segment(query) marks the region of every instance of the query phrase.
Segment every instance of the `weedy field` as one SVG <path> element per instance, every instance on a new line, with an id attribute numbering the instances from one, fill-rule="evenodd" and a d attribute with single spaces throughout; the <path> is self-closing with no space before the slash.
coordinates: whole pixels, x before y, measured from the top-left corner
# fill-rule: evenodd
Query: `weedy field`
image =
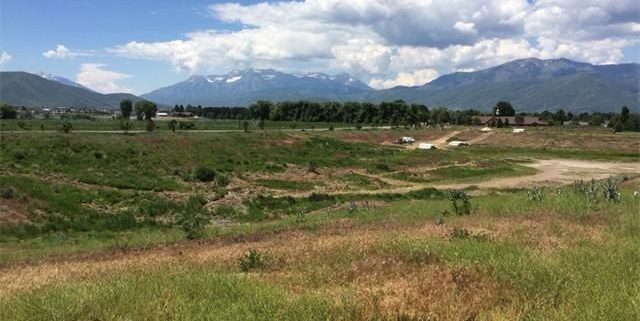
<path id="1" fill-rule="evenodd" d="M 284 125 L 272 123 L 263 130 L 221 133 L 165 130 L 146 133 L 64 133 L 33 130 L 7 130 L 0 135 L 0 320 L 516 320 L 638 320 L 640 314 L 640 135 L 599 129 L 533 128 L 515 135 L 506 129 L 483 135 L 477 128 L 336 130 L 277 130 Z M 459 139 L 472 142 L 471 146 L 424 151 L 389 144 L 402 135 L 429 142 Z M 8 121 L 3 128 L 21 127 Z"/>

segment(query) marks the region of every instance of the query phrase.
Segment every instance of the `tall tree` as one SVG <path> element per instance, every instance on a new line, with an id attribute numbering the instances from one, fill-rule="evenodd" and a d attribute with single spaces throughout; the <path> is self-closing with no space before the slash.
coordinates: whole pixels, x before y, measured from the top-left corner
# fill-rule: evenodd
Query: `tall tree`
<path id="1" fill-rule="evenodd" d="M 494 115 L 496 115 L 496 113 L 499 109 L 499 116 L 515 116 L 515 110 L 511 104 L 509 102 L 505 101 L 500 101 L 494 106 L 493 111 Z"/>
<path id="2" fill-rule="evenodd" d="M 131 115 L 132 109 L 133 111 L 133 105 L 131 100 L 127 99 L 120 101 L 120 108 L 121 114 L 123 119 L 129 119 Z"/>
<path id="3" fill-rule="evenodd" d="M 5 104 L 3 104 L 0 108 L 0 119 L 16 119 L 17 117 L 17 112 L 15 108 L 9 105 Z"/>
<path id="4" fill-rule="evenodd" d="M 154 103 L 149 101 L 143 100 L 142 101 L 138 101 L 135 105 L 136 118 L 139 120 L 145 119 L 148 120 L 156 116 L 157 110 L 157 105 Z"/>
<path id="5" fill-rule="evenodd" d="M 269 119 L 269 114 L 270 116 L 271 109 L 273 109 L 273 103 L 270 101 L 263 100 L 259 100 L 255 103 L 250 105 L 249 109 L 254 117 L 255 118 L 262 120 Z"/>

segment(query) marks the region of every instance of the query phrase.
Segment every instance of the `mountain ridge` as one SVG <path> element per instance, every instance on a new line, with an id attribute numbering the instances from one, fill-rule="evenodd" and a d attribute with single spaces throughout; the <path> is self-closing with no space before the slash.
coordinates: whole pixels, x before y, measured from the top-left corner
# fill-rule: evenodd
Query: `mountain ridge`
<path id="1" fill-rule="evenodd" d="M 135 102 L 142 99 L 132 94 L 122 93 L 103 94 L 76 86 L 67 85 L 55 80 L 47 79 L 39 75 L 20 71 L 13 71 L 11 72 L 0 72 L 0 103 L 5 103 L 13 105 L 22 106 L 55 107 L 61 106 L 70 107 L 102 107 L 117 108 L 121 100 L 125 99 L 129 99 Z"/>
<path id="2" fill-rule="evenodd" d="M 117 107 L 121 99 L 139 100 L 144 98 L 166 106 L 185 104 L 209 106 L 246 106 L 261 99 L 277 102 L 289 100 L 340 101 L 356 101 L 377 103 L 383 101 L 403 100 L 410 103 L 418 103 L 433 107 L 441 106 L 456 109 L 475 109 L 486 110 L 500 100 L 509 100 L 518 110 L 531 112 L 561 108 L 575 112 L 590 111 L 616 111 L 624 104 L 637 112 L 640 107 L 639 89 L 640 79 L 640 65 L 636 63 L 597 65 L 569 60 L 564 58 L 545 60 L 534 58 L 516 60 L 481 70 L 446 74 L 420 86 L 400 86 L 379 90 L 373 89 L 355 77 L 346 73 L 331 75 L 319 72 L 290 74 L 271 69 L 250 69 L 234 70 L 224 75 L 194 75 L 181 82 L 158 89 L 139 97 L 129 94 L 101 94 L 61 77 L 36 75 L 23 72 L 0 72 L 0 102 L 28 106 L 72 106 Z"/>

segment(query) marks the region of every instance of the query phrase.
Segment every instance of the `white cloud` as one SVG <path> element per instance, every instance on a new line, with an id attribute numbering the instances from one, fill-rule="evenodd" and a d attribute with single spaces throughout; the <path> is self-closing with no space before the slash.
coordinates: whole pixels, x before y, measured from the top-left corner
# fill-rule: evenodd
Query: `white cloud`
<path id="1" fill-rule="evenodd" d="M 131 77 L 130 75 L 104 69 L 108 66 L 104 64 L 88 63 L 81 64 L 80 70 L 76 76 L 76 82 L 98 92 L 105 93 L 130 92 L 132 90 L 119 84 L 117 82 Z"/>
<path id="2" fill-rule="evenodd" d="M 0 66 L 2 66 L 10 62 L 12 59 L 13 58 L 12 55 L 11 55 L 5 51 L 3 51 L 0 55 Z"/>
<path id="3" fill-rule="evenodd" d="M 401 72 L 397 75 L 395 79 L 387 79 L 389 80 L 375 78 L 370 81 L 369 85 L 374 88 L 388 88 L 398 86 L 413 86 L 422 85 L 431 81 L 438 77 L 438 71 L 431 69 L 423 69 L 419 70 L 416 70 L 412 72 Z"/>
<path id="4" fill-rule="evenodd" d="M 72 59 L 78 56 L 87 56 L 91 55 L 87 52 L 76 52 L 72 51 L 63 45 L 59 44 L 60 45 L 57 45 L 55 49 L 49 50 L 42 53 L 44 57 L 48 58 L 67 59 Z"/>
<path id="5" fill-rule="evenodd" d="M 218 20 L 244 26 L 238 31 L 209 30 L 187 33 L 184 38 L 165 42 L 149 42 L 133 41 L 107 50 L 125 57 L 170 61 L 178 70 L 190 73 L 221 72 L 249 66 L 294 71 L 344 71 L 352 73 L 375 86 L 411 85 L 429 79 L 430 75 L 447 73 L 457 70 L 476 70 L 518 58 L 537 57 L 546 59 L 564 57 L 595 63 L 619 62 L 623 57 L 623 49 L 640 43 L 640 25 L 637 20 L 640 10 L 635 0 L 619 0 L 614 3 L 604 0 L 540 0 L 530 3 L 525 0 L 456 0 L 452 1 L 430 0 L 308 0 L 304 1 L 267 2 L 247 5 L 233 3 L 216 4 L 209 7 L 212 16 Z"/>

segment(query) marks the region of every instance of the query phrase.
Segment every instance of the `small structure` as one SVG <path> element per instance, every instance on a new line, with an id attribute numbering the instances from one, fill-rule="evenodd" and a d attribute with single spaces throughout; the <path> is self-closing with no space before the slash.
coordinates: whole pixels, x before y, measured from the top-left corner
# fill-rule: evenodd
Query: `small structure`
<path id="1" fill-rule="evenodd" d="M 190 118 L 194 116 L 195 115 L 191 112 L 173 112 L 172 115 L 174 117 L 186 118 Z"/>
<path id="2" fill-rule="evenodd" d="M 164 112 L 157 112 L 156 115 L 156 117 L 160 118 L 161 117 L 168 117 L 169 115 L 168 113 Z"/>
<path id="3" fill-rule="evenodd" d="M 453 140 L 455 141 L 451 141 L 447 144 L 450 146 L 456 146 L 454 147 L 462 146 L 466 146 L 471 145 L 467 142 L 463 141 Z"/>
<path id="4" fill-rule="evenodd" d="M 522 117 L 521 121 L 516 121 L 516 117 L 510 116 L 480 116 L 479 119 L 480 124 L 486 126 L 496 126 L 499 119 L 502 124 L 507 124 L 513 126 L 545 126 L 550 125 L 539 117 L 527 116 Z"/>
<path id="5" fill-rule="evenodd" d="M 513 128 L 512 132 L 515 133 L 521 133 L 525 131 L 525 129 L 523 128 Z"/>
<path id="6" fill-rule="evenodd" d="M 396 141 L 394 142 L 397 144 L 411 144 L 415 143 L 415 139 L 413 137 L 405 136 L 400 138 Z"/>
<path id="7" fill-rule="evenodd" d="M 427 150 L 435 149 L 437 148 L 435 144 L 425 143 L 419 143 L 418 148 L 418 149 L 422 149 Z"/>
<path id="8" fill-rule="evenodd" d="M 490 132 L 493 130 L 489 127 L 482 127 L 484 128 L 480 129 L 480 131 L 485 132 Z"/>

